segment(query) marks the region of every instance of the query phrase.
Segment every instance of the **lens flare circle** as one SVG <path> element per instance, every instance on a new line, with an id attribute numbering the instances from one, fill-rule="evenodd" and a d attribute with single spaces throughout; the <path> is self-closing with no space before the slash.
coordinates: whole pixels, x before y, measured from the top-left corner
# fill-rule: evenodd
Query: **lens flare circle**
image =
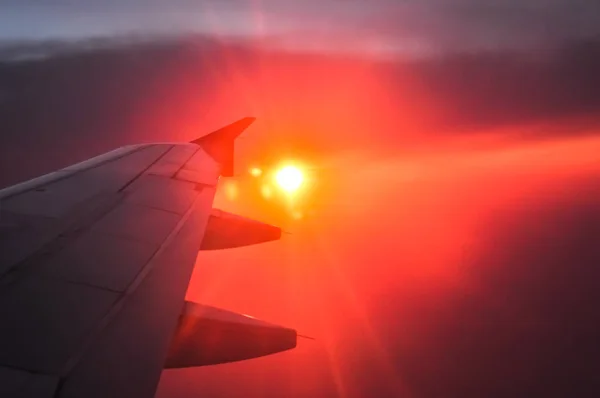
<path id="1" fill-rule="evenodd" d="M 249 169 L 249 173 L 254 177 L 258 177 L 262 175 L 263 172 L 262 169 L 261 169 L 257 167 L 253 167 Z"/>
<path id="2" fill-rule="evenodd" d="M 296 191 L 300 188 L 304 181 L 304 176 L 301 170 L 295 166 L 289 165 L 283 167 L 276 172 L 275 176 L 275 180 L 279 187 L 283 190 L 288 193 L 292 193 Z"/>

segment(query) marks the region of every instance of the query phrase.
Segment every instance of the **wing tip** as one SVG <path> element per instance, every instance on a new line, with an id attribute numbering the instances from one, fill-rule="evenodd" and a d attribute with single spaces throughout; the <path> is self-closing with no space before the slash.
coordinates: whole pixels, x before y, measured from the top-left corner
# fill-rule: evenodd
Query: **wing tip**
<path id="1" fill-rule="evenodd" d="M 247 116 L 236 121 L 212 132 L 196 139 L 190 142 L 200 145 L 210 139 L 216 139 L 233 140 L 236 138 L 252 124 L 257 118 L 252 116 Z"/>
<path id="2" fill-rule="evenodd" d="M 245 117 L 228 125 L 190 142 L 200 146 L 204 149 L 206 153 L 216 161 L 221 164 L 221 176 L 230 177 L 234 175 L 234 143 L 237 137 L 251 125 L 256 118 L 254 117 Z"/>

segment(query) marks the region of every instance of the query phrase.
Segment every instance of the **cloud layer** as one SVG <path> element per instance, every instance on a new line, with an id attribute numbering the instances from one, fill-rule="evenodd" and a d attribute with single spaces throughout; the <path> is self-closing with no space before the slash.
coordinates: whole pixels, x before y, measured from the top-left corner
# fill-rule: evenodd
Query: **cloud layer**
<path id="1" fill-rule="evenodd" d="M 548 47 L 567 40 L 596 37 L 600 35 L 600 7 L 593 2 L 558 0 L 546 0 L 515 2 L 460 0 L 397 1 L 383 0 L 366 2 L 357 0 L 342 1 L 334 0 L 296 2 L 267 0 L 189 1 L 181 0 L 173 2 L 131 0 L 118 2 L 52 0 L 48 1 L 4 1 L 0 6 L 0 40 L 61 38 L 78 39 L 89 37 L 131 34 L 150 34 L 175 35 L 195 33 L 260 40 L 275 47 L 326 52 L 336 51 L 381 55 L 424 56 L 446 52 Z"/>

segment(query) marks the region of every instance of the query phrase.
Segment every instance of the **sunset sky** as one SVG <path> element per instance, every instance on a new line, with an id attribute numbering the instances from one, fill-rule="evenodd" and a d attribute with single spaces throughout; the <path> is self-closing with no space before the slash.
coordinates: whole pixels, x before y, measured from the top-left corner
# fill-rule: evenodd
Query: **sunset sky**
<path id="1" fill-rule="evenodd" d="M 258 118 L 238 143 L 239 172 L 256 165 L 267 168 L 292 160 L 303 164 L 313 180 L 302 203 L 313 215 L 295 221 L 240 177 L 223 181 L 214 206 L 282 226 L 290 233 L 280 241 L 253 247 L 199 254 L 187 299 L 244 313 L 293 328 L 317 340 L 301 340 L 294 351 L 234 364 L 163 372 L 157 398 L 228 397 L 486 397 L 598 395 L 600 320 L 597 309 L 600 254 L 600 7 L 590 0 L 484 1 L 469 0 L 375 1 L 371 0 L 135 1 L 3 0 L 0 11 L 0 188 L 124 145 L 152 141 L 188 141 L 246 115 Z M 102 48 L 83 45 L 88 38 L 128 37 Z M 77 41 L 72 52 L 60 53 L 46 40 Z M 226 184 L 235 184 L 240 195 L 228 198 Z M 14 54 L 42 51 L 29 58 Z"/>

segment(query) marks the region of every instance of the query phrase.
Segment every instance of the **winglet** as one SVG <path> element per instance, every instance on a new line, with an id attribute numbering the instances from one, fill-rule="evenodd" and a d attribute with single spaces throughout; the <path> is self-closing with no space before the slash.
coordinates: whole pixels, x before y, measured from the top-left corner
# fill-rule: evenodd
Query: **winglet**
<path id="1" fill-rule="evenodd" d="M 254 122 L 255 117 L 246 117 L 204 136 L 190 142 L 200 145 L 213 159 L 221 164 L 221 176 L 231 177 L 234 173 L 234 141 L 242 132 Z"/>

